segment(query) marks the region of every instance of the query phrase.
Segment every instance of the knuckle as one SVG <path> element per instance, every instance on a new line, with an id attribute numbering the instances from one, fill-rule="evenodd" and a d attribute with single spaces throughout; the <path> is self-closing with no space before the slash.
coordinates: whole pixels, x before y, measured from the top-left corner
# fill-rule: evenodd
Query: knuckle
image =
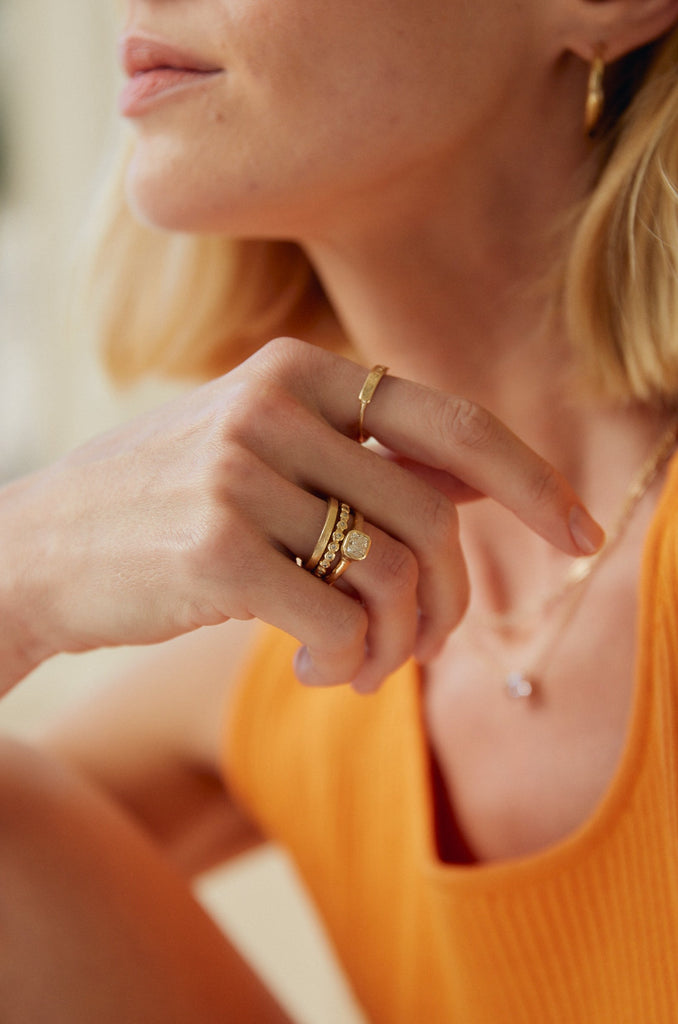
<path id="1" fill-rule="evenodd" d="M 403 591 L 416 590 L 419 576 L 419 569 L 416 557 L 407 546 L 395 540 L 391 541 L 383 546 L 375 570 L 378 581 L 392 590 Z"/>
<path id="2" fill-rule="evenodd" d="M 455 443 L 471 449 L 480 449 L 486 447 L 495 440 L 497 433 L 495 418 L 487 409 L 467 399 L 459 397 L 453 397 L 445 402 L 441 418 L 441 429 L 446 439 L 452 438 Z"/>
<path id="3" fill-rule="evenodd" d="M 279 337 L 270 341 L 260 349 L 243 366 L 250 366 L 259 379 L 275 383 L 317 408 L 322 405 L 320 383 L 335 382 L 338 365 L 344 361 L 340 355 L 330 352 L 327 348 L 292 337 Z"/>
<path id="4" fill-rule="evenodd" d="M 561 495 L 562 483 L 560 475 L 556 469 L 547 462 L 543 461 L 535 473 L 532 489 L 532 496 L 535 503 L 541 505 L 549 505 L 557 501 Z"/>
<path id="5" fill-rule="evenodd" d="M 250 504 L 251 496 L 261 478 L 261 474 L 266 472 L 257 455 L 240 444 L 229 442 L 222 445 L 217 459 L 212 467 L 206 489 L 208 501 L 212 502 L 215 507 L 215 515 L 224 515 L 231 509 L 246 509 Z M 230 525 L 225 517 L 222 525 L 222 529 L 228 529 Z"/>
<path id="6" fill-rule="evenodd" d="M 451 544 L 456 545 L 458 534 L 458 513 L 454 502 L 439 490 L 430 487 L 418 503 L 418 512 L 419 520 L 423 525 L 424 542 L 427 549 L 449 548 Z"/>
<path id="7" fill-rule="evenodd" d="M 257 372 L 268 379 L 285 383 L 294 381 L 299 371 L 300 363 L 307 357 L 312 346 L 294 337 L 285 336 L 275 338 L 269 341 L 258 350 L 251 358 L 250 363 L 256 368 Z"/>
<path id="8" fill-rule="evenodd" d="M 289 435 L 290 431 L 295 429 L 299 413 L 299 402 L 284 385 L 276 381 L 250 377 L 243 380 L 230 396 L 229 407 L 223 418 L 220 428 L 220 436 L 221 442 L 233 441 L 246 447 L 259 445 L 264 440 L 272 437 Z"/>
<path id="9" fill-rule="evenodd" d="M 367 613 L 360 603 L 353 600 L 346 600 L 341 602 L 340 607 L 333 609 L 330 636 L 327 642 L 327 649 L 346 649 L 362 643 L 367 635 L 368 625 L 368 618 Z"/>
<path id="10" fill-rule="evenodd" d="M 218 445 L 218 449 L 209 456 L 205 466 L 197 468 L 202 479 L 201 483 L 208 496 L 217 502 L 224 500 L 230 494 L 238 495 L 250 478 L 253 470 L 254 457 L 250 451 L 238 442 L 228 439 Z"/>
<path id="11" fill-rule="evenodd" d="M 228 406 L 220 420 L 216 425 L 218 439 L 229 440 L 246 444 L 259 432 L 262 416 L 266 415 L 269 405 L 273 405 L 272 393 L 277 389 L 277 385 L 267 381 L 259 381 L 256 377 L 248 376 L 241 381 L 229 396 Z"/>
<path id="12" fill-rule="evenodd" d="M 182 536 L 176 538 L 185 574 L 190 578 L 204 580 L 218 578 L 227 579 L 230 587 L 247 578 L 251 568 L 253 542 L 251 525 L 236 508 L 213 506 L 207 509 L 186 528 Z"/>
<path id="13" fill-rule="evenodd" d="M 197 600 L 192 602 L 187 602 L 183 611 L 183 615 L 180 620 L 190 629 L 221 624 L 227 619 L 238 617 L 229 612 L 223 611 L 216 601 L 206 600 Z"/>

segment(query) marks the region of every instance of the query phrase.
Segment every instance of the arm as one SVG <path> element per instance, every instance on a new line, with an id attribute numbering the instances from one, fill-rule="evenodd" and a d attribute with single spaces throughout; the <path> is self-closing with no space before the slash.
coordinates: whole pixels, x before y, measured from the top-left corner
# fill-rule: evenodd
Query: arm
<path id="1" fill-rule="evenodd" d="M 7 688 L 51 653 L 125 644 L 163 644 L 138 670 L 44 737 L 45 748 L 63 760 L 62 785 L 52 785 L 53 756 L 34 771 L 24 752 L 8 754 L 1 776 L 3 877 L 21 881 L 4 887 L 4 947 L 15 951 L 11 972 L 22 998 L 32 999 L 35 964 L 43 957 L 55 966 L 50 1007 L 82 997 L 81 970 L 70 976 L 82 953 L 99 955 L 100 973 L 90 986 L 93 1000 L 107 996 L 112 956 L 128 946 L 101 947 L 102 932 L 114 942 L 119 923 L 134 949 L 142 924 L 163 982 L 154 1005 L 167 1004 L 162 948 L 166 937 L 176 944 L 190 1000 L 196 950 L 192 929 L 214 950 L 215 1014 L 200 1020 L 220 1019 L 232 996 L 218 936 L 203 918 L 156 845 L 190 873 L 254 839 L 252 830 L 224 798 L 218 771 L 218 735 L 227 688 L 222 672 L 236 665 L 237 622 L 260 618 L 294 635 L 305 645 L 296 672 L 307 685 L 348 682 L 370 690 L 413 653 L 422 660 L 432 656 L 464 612 L 467 586 L 454 502 L 472 491 L 503 503 L 554 544 L 578 555 L 570 515 L 580 504 L 564 480 L 484 410 L 451 396 L 389 377 L 370 406 L 367 430 L 408 464 L 381 457 L 352 441 L 364 370 L 348 361 L 289 339 L 267 346 L 234 372 L 80 448 L 53 466 L 0 492 L 0 537 L 4 548 L 0 578 L 0 686 Z M 308 559 L 322 526 L 329 493 L 364 512 L 373 544 L 369 557 L 332 588 L 295 565 L 292 554 Z M 61 914 L 44 914 L 43 887 L 62 901 Z M 144 999 L 147 979 L 134 958 L 119 969 L 132 971 Z M 267 1010 L 250 1019 L 282 1019 Z M 182 924 L 167 922 L 176 908 Z M 45 942 L 36 946 L 38 924 Z"/>
<path id="2" fill-rule="evenodd" d="M 373 689 L 412 654 L 424 662 L 433 657 L 463 614 L 469 596 L 455 503 L 472 493 L 502 503 L 547 540 L 572 555 L 592 552 L 604 539 L 565 480 L 494 417 L 471 402 L 397 378 L 386 377 L 369 409 L 367 429 L 398 458 L 386 459 L 352 441 L 364 370 L 350 361 L 290 338 L 270 343 L 230 373 L 83 446 L 45 470 L 0 492 L 0 532 L 3 554 L 0 582 L 0 685 L 6 689 L 49 654 L 107 646 L 158 643 L 209 625 L 260 618 L 297 637 L 304 646 L 296 663 L 297 675 L 309 685 L 351 682 L 360 690 Z M 372 544 L 368 561 L 353 564 L 348 578 L 332 588 L 295 565 L 292 554 L 308 559 L 324 522 L 327 495 L 334 495 L 364 514 Z"/>
<path id="3" fill-rule="evenodd" d="M 75 769 L 126 811 L 185 874 L 195 875 L 261 841 L 262 837 L 229 797 L 220 767 L 223 728 L 229 694 L 258 630 L 258 623 L 232 623 L 200 630 L 144 651 L 128 672 L 45 730 L 39 741 L 41 747 Z"/>

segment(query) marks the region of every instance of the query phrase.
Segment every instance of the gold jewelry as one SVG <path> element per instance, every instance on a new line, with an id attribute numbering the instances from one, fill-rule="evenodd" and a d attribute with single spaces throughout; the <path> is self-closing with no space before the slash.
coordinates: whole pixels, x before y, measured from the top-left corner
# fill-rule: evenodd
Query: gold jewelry
<path id="1" fill-rule="evenodd" d="M 521 631 L 552 610 L 565 599 L 571 590 L 576 589 L 589 578 L 599 563 L 620 538 L 633 514 L 635 507 L 644 495 L 673 451 L 678 440 L 678 422 L 674 422 L 666 431 L 632 480 L 613 525 L 608 532 L 602 548 L 592 556 L 582 556 L 571 561 L 563 580 L 556 590 L 540 600 L 526 607 L 507 613 L 489 613 L 475 620 L 476 625 L 489 631 L 509 633 Z"/>
<path id="2" fill-rule="evenodd" d="M 622 537 L 638 504 L 645 495 L 672 454 L 678 441 L 678 422 L 674 422 L 662 436 L 634 477 L 624 499 L 616 520 L 602 548 L 592 556 L 575 560 L 563 583 L 541 606 L 542 614 L 561 604 L 561 613 L 557 616 L 543 641 L 531 658 L 529 666 L 519 670 L 513 669 L 505 673 L 504 684 L 508 696 L 518 699 L 533 696 L 537 691 L 537 682 L 543 662 L 564 631 L 585 591 L 585 584 Z M 504 616 L 499 615 L 480 620 L 468 618 L 469 625 L 477 631 L 484 624 L 488 633 L 494 633 L 515 631 L 519 624 L 519 616 L 514 615 Z M 497 667 L 501 660 L 489 650 L 485 643 L 478 647 Z"/>
<path id="3" fill-rule="evenodd" d="M 342 542 L 349 527 L 351 512 L 350 506 L 342 501 L 340 505 L 339 514 L 328 542 L 314 571 L 314 575 L 324 578 L 339 556 Z"/>
<path id="4" fill-rule="evenodd" d="M 599 52 L 593 58 L 591 62 L 588 80 L 585 105 L 584 128 L 585 134 L 589 137 L 593 136 L 602 116 L 605 100 L 603 85 L 605 66 L 602 56 Z"/>
<path id="5" fill-rule="evenodd" d="M 381 380 L 388 371 L 388 367 L 380 365 L 376 365 L 371 370 L 367 376 L 359 393 L 358 398 L 360 405 L 357 433 L 357 439 L 358 443 L 363 444 L 371 436 L 364 431 L 364 419 L 366 407 L 372 400 L 376 390 Z"/>
<path id="6" fill-rule="evenodd" d="M 338 500 L 334 497 L 328 497 L 326 518 L 320 535 L 310 558 L 303 564 L 303 568 L 309 571 L 313 570 L 320 560 L 331 538 L 331 535 L 337 521 L 339 514 L 339 505 Z"/>
<path id="7" fill-rule="evenodd" d="M 364 560 L 368 555 L 371 545 L 371 537 L 361 530 L 364 523 L 364 518 L 361 513 L 355 512 L 352 529 L 348 533 L 342 543 L 339 560 L 326 577 L 326 582 L 331 585 L 345 572 L 351 562 Z"/>

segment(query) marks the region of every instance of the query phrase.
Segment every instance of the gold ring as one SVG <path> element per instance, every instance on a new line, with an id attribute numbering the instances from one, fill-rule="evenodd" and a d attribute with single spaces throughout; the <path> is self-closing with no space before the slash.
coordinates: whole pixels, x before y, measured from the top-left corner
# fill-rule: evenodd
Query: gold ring
<path id="1" fill-rule="evenodd" d="M 364 419 L 366 408 L 372 400 L 376 390 L 381 380 L 388 371 L 388 366 L 377 365 L 372 368 L 367 376 L 359 393 L 358 398 L 360 405 L 357 433 L 357 439 L 358 443 L 363 444 L 371 436 L 364 431 Z"/>
<path id="2" fill-rule="evenodd" d="M 314 570 L 314 575 L 324 579 L 340 555 L 341 546 L 347 532 L 351 515 L 350 506 L 346 503 L 342 502 L 339 509 L 339 513 L 330 536 L 317 565 Z"/>
<path id="3" fill-rule="evenodd" d="M 355 512 L 351 530 L 347 533 L 341 545 L 338 561 L 325 577 L 325 582 L 332 586 L 346 570 L 351 562 L 364 560 L 368 555 L 371 545 L 371 537 L 362 530 L 364 519 L 361 513 Z"/>
<path id="4" fill-rule="evenodd" d="M 306 570 L 312 571 L 317 565 L 325 551 L 330 539 L 339 515 L 339 505 L 338 500 L 334 497 L 328 497 L 326 518 L 321 533 L 311 556 L 303 565 Z"/>

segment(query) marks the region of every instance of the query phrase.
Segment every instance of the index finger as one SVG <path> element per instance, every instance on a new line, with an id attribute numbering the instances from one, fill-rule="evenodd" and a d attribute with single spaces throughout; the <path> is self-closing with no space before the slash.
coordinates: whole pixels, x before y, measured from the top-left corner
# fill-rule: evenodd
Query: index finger
<path id="1" fill-rule="evenodd" d="M 592 554 L 600 548 L 605 538 L 604 531 L 589 514 L 581 500 L 562 474 L 518 437 L 487 409 L 467 399 L 389 375 L 383 378 L 364 415 L 364 428 L 382 444 L 396 453 L 459 479 L 470 488 L 495 500 L 510 510 L 528 526 L 552 544 L 569 554 Z M 367 372 L 355 363 L 337 357 L 325 371 L 313 380 L 320 412 L 336 427 L 346 434 L 354 433 L 359 411 L 358 395 Z"/>

